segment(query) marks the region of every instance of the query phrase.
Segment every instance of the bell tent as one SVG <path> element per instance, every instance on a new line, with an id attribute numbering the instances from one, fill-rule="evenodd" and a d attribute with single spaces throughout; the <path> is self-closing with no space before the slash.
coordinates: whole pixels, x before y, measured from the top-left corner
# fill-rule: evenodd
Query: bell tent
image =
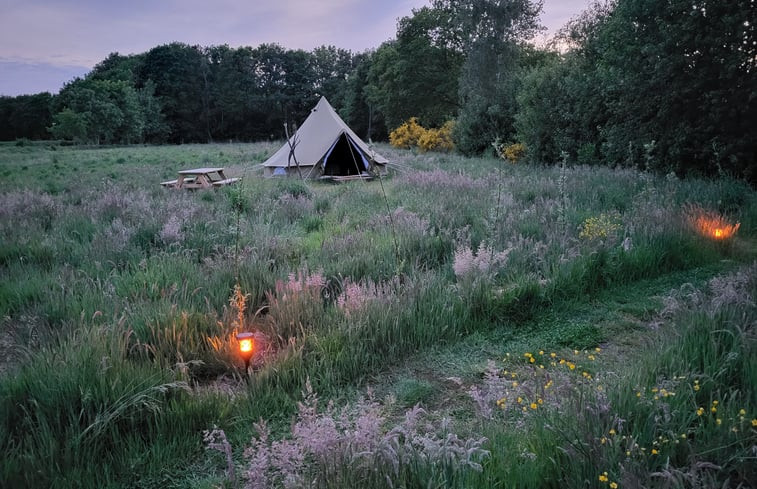
<path id="1" fill-rule="evenodd" d="M 324 96 L 318 103 L 296 133 L 275 153 L 262 164 L 266 176 L 302 175 L 307 178 L 334 178 L 367 175 L 370 170 L 384 172 L 388 160 L 374 151 L 352 131 L 338 115 Z M 294 145 L 293 152 L 290 145 Z"/>

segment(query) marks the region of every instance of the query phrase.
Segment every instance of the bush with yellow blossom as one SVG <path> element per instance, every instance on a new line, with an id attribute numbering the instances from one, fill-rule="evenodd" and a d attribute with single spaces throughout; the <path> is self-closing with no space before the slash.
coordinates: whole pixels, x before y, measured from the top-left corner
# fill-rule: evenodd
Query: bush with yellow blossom
<path id="1" fill-rule="evenodd" d="M 395 147 L 407 149 L 417 147 L 421 152 L 434 151 L 451 151 L 455 148 L 452 139 L 452 131 L 454 127 L 454 121 L 448 121 L 440 128 L 425 128 L 420 125 L 416 117 L 412 117 L 389 134 L 390 143 Z"/>

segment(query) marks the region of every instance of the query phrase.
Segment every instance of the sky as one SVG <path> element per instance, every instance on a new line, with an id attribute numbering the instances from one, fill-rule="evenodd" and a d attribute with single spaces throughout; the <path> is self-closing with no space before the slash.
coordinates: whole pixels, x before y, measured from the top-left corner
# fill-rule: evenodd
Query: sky
<path id="1" fill-rule="evenodd" d="M 88 72 L 113 51 L 125 55 L 145 52 L 156 46 L 176 41 L 192 45 L 208 46 L 226 44 L 232 47 L 277 43 L 289 49 L 311 49 L 323 45 L 331 45 L 357 52 L 376 47 L 395 36 L 397 19 L 411 14 L 412 9 L 428 5 L 427 0 L 115 0 L 0 0 L 0 95 L 12 96 L 48 91 L 56 94 L 65 83 Z M 541 37 L 549 36 L 588 6 L 590 0 L 545 0 L 541 20 L 548 30 Z"/>

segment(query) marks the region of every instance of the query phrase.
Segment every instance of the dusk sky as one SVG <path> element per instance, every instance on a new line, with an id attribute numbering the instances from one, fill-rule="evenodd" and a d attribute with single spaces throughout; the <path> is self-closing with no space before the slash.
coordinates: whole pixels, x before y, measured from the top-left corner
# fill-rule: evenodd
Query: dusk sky
<path id="1" fill-rule="evenodd" d="M 277 43 L 287 48 L 309 50 L 322 45 L 332 45 L 358 52 L 377 47 L 383 42 L 395 36 L 397 19 L 411 14 L 411 10 L 428 4 L 427 0 L 183 0 L 136 0 L 124 1 L 90 0 L 0 0 L 0 95 L 17 95 L 49 91 L 56 94 L 64 83 L 87 72 L 110 53 L 133 54 L 142 53 L 156 46 L 176 41 L 203 46 L 227 44 L 232 47 Z M 571 18 L 586 8 L 591 0 L 545 0 L 542 21 L 551 35 Z"/>

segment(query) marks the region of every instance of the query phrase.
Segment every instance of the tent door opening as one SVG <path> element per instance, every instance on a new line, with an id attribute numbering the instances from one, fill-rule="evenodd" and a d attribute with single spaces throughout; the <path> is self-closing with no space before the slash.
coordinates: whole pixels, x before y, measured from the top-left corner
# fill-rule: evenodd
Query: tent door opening
<path id="1" fill-rule="evenodd" d="M 323 158 L 323 175 L 332 176 L 342 176 L 357 175 L 368 170 L 370 166 L 366 157 L 357 145 L 353 143 L 345 133 L 342 133 Z"/>

